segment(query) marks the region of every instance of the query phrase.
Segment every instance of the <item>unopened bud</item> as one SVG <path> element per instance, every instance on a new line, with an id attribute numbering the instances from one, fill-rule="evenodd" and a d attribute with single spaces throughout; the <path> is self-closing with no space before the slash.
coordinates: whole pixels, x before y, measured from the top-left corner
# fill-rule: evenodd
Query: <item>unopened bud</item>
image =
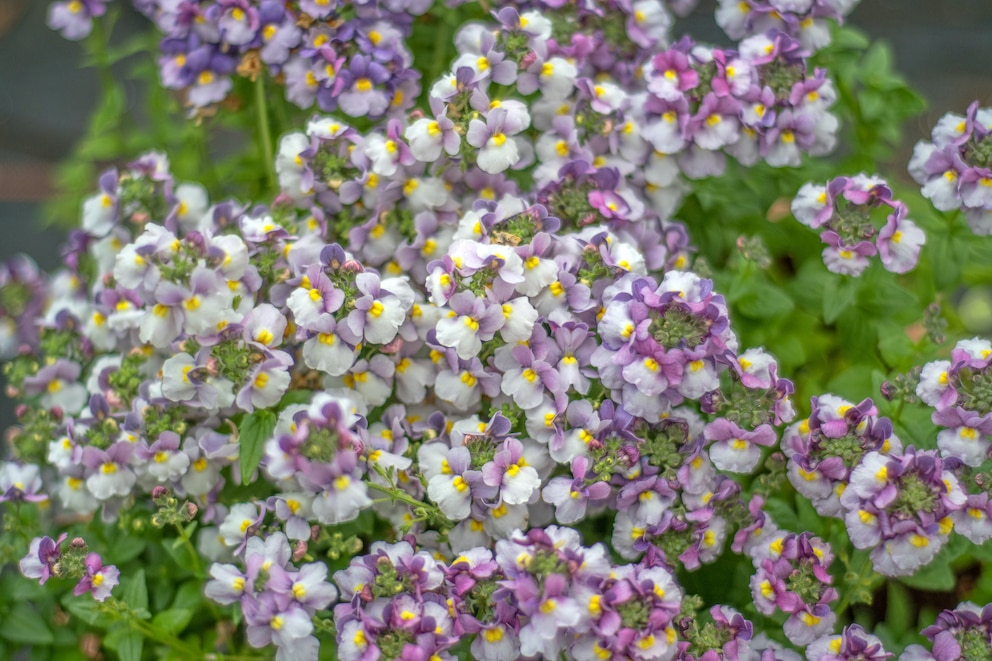
<path id="1" fill-rule="evenodd" d="M 170 493 L 169 489 L 161 485 L 156 485 L 152 491 L 152 496 L 153 500 L 157 500 L 164 497 L 168 496 Z"/>

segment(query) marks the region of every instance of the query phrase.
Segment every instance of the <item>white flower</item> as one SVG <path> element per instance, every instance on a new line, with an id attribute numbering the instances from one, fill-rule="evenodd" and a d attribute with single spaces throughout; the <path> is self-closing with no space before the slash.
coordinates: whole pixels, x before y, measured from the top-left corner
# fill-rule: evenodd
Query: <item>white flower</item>
<path id="1" fill-rule="evenodd" d="M 102 237 L 112 230 L 117 209 L 113 198 L 104 192 L 87 198 L 83 203 L 82 218 L 82 229 L 92 236 Z"/>
<path id="2" fill-rule="evenodd" d="M 209 203 L 208 193 L 202 185 L 193 183 L 185 183 L 178 185 L 175 191 L 177 202 L 175 216 L 180 226 L 189 231 L 202 230 L 204 225 L 211 220 L 208 213 Z"/>
<path id="3" fill-rule="evenodd" d="M 431 478 L 428 484 L 428 495 L 439 507 L 448 518 L 454 521 L 459 521 L 468 517 L 471 509 L 471 490 L 469 486 L 461 475 L 449 475 L 441 474 Z"/>
<path id="4" fill-rule="evenodd" d="M 477 155 L 477 164 L 482 171 L 491 174 L 498 174 L 515 165 L 520 159 L 519 149 L 515 140 L 510 138 L 505 133 L 499 132 L 489 138 Z"/>
<path id="5" fill-rule="evenodd" d="M 239 503 L 232 506 L 229 513 L 220 526 L 219 533 L 225 544 L 230 547 L 239 546 L 244 540 L 249 527 L 253 525 L 258 518 L 258 511 L 255 505 L 248 503 Z"/>
<path id="6" fill-rule="evenodd" d="M 406 319 L 406 312 L 400 299 L 394 296 L 387 296 L 375 301 L 366 313 L 364 333 L 366 341 L 370 343 L 383 345 L 388 343 L 394 339 L 400 327 Z"/>

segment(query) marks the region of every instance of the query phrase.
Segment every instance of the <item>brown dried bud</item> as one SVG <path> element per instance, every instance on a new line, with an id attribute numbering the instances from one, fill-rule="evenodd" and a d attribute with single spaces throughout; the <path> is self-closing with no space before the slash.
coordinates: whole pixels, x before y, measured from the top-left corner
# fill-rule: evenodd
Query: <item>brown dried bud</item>
<path id="1" fill-rule="evenodd" d="M 248 78 L 254 82 L 263 70 L 262 62 L 258 50 L 250 50 L 244 54 L 237 67 L 237 71 L 238 75 Z"/>

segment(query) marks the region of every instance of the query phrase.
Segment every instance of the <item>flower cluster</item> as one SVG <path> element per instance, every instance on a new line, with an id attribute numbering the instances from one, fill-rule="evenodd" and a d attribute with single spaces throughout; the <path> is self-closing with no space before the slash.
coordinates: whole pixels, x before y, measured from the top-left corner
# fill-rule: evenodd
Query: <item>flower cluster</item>
<path id="1" fill-rule="evenodd" d="M 720 0 L 716 13 L 716 22 L 730 38 L 738 40 L 748 36 L 775 31 L 781 31 L 799 42 L 804 49 L 813 52 L 830 44 L 830 28 L 832 21 L 842 22 L 844 17 L 854 9 L 860 0 Z"/>
<path id="2" fill-rule="evenodd" d="M 968 466 L 979 466 L 989 457 L 992 445 L 989 438 L 992 433 L 992 377 L 992 342 L 979 338 L 959 341 L 951 352 L 951 359 L 934 361 L 923 366 L 916 392 L 921 401 L 935 409 L 932 418 L 933 423 L 942 428 L 937 437 L 937 443 L 943 457 L 957 457 Z"/>
<path id="3" fill-rule="evenodd" d="M 339 111 L 354 117 L 378 117 L 408 109 L 419 94 L 419 73 L 412 69 L 413 57 L 405 41 L 409 36 L 413 18 L 429 10 L 432 0 L 377 2 L 347 2 L 335 0 L 305 0 L 291 4 L 275 0 L 211 0 L 179 3 L 160 0 L 134 0 L 134 6 L 152 20 L 162 35 L 159 64 L 162 86 L 181 92 L 192 113 L 223 101 L 233 91 L 235 75 L 253 78 L 266 73 L 284 87 L 286 100 L 304 109 L 316 105 L 324 111 Z M 87 4 L 102 4 L 87 0 Z"/>
<path id="4" fill-rule="evenodd" d="M 527 657 L 557 658 L 563 653 L 574 659 L 599 659 L 613 653 L 632 659 L 672 659 L 680 646 L 675 617 L 680 613 L 682 592 L 667 569 L 646 564 L 612 566 L 603 544 L 584 547 L 576 530 L 551 525 L 516 534 L 496 544 L 495 552 L 477 547 L 464 551 L 447 564 L 439 564 L 425 551 L 417 551 L 407 542 L 373 545 L 370 554 L 357 559 L 334 577 L 347 601 L 334 609 L 341 659 L 383 658 L 388 659 L 408 658 L 415 644 L 423 655 L 440 654 L 464 637 L 470 637 L 473 657 L 493 661 Z"/>
<path id="5" fill-rule="evenodd" d="M 807 53 L 799 43 L 780 31 L 752 36 L 742 41 L 737 50 L 713 49 L 694 44 L 686 37 L 668 50 L 655 55 L 644 69 L 648 95 L 638 133 L 651 145 L 645 175 L 651 184 L 664 187 L 673 186 L 679 172 L 692 179 L 722 174 L 726 152 L 748 167 L 762 160 L 775 167 L 799 165 L 802 154 L 823 155 L 833 150 L 839 121 L 828 111 L 837 95 L 824 70 L 808 71 Z"/>
<path id="6" fill-rule="evenodd" d="M 838 597 L 836 588 L 830 587 L 832 579 L 828 571 L 833 558 L 829 546 L 808 533 L 790 534 L 776 537 L 768 546 L 755 546 L 752 552 L 757 571 L 752 577 L 750 584 L 755 605 L 760 612 L 770 615 L 780 610 L 790 615 L 784 625 L 786 635 L 792 643 L 803 646 L 832 631 L 836 617 L 828 605 Z"/>
<path id="7" fill-rule="evenodd" d="M 786 637 L 814 658 L 886 658 L 878 640 L 854 626 L 834 636 L 833 549 L 810 533 L 781 531 L 764 506 L 794 488 L 823 515 L 844 519 L 851 542 L 885 575 L 904 575 L 931 561 L 954 529 L 976 544 L 992 538 L 992 503 L 962 466 L 977 467 L 988 457 L 992 395 L 984 382 L 992 344 L 973 339 L 923 370 L 918 395 L 936 411 L 940 452 L 904 447 L 869 398 L 856 405 L 829 394 L 813 398 L 810 416 L 794 425 L 793 387 L 768 351 L 743 346 L 732 326 L 732 296 L 721 296 L 674 214 L 693 181 L 723 173 L 728 155 L 742 165 L 792 166 L 833 149 L 838 127 L 833 83 L 807 59 L 825 40 L 824 19 L 840 19 L 854 3 L 824 0 L 721 3 L 721 22 L 743 41 L 731 50 L 669 40 L 670 10 L 658 0 L 595 3 L 521 2 L 495 8 L 488 23 L 467 23 L 454 35 L 459 55 L 417 104 L 419 79 L 404 41 L 429 1 L 137 0 L 163 33 L 162 80 L 197 110 L 226 99 L 237 75 L 256 78 L 265 68 L 296 104 L 332 112 L 281 138 L 274 165 L 279 191 L 259 204 L 211 199 L 203 185 L 175 180 L 164 155 L 153 153 L 104 174 L 64 252 L 65 269 L 49 277 L 22 259 L 0 270 L 0 348 L 11 395 L 21 398 L 12 461 L 0 464 L 0 502 L 42 502 L 51 494 L 55 509 L 112 521 L 152 502 L 151 525 L 174 526 L 212 562 L 206 596 L 222 605 L 238 605 L 250 646 L 277 646 L 277 659 L 316 660 L 320 634 L 334 630 L 341 659 L 449 659 L 463 642 L 474 657 L 496 661 L 520 658 L 796 661 L 796 654 L 756 633 L 741 611 L 688 594 L 676 577 L 718 560 L 727 548 L 753 569 L 750 598 L 760 614 L 779 617 Z M 887 270 L 903 274 L 916 264 L 924 238 L 882 180 L 861 175 L 803 187 L 792 206 L 797 219 L 823 232 L 829 269 L 857 276 L 876 253 Z M 20 567 L 29 578 L 78 578 L 77 593 L 106 599 L 119 574 L 79 540 L 62 549 L 63 538 L 37 538 Z M 979 625 L 963 614 L 938 624 L 972 646 Z M 585 547 L 572 525 L 590 525 L 605 541 Z M 327 562 L 351 558 L 330 584 Z M 97 12 L 96 1 L 69 8 Z"/>
<path id="8" fill-rule="evenodd" d="M 319 641 L 312 635 L 313 629 L 312 617 L 316 611 L 324 609 L 337 600 L 338 593 L 335 587 L 327 581 L 328 567 L 322 562 L 305 563 L 298 568 L 291 562 L 297 558 L 284 533 L 277 532 L 267 537 L 252 537 L 243 548 L 242 565 L 214 563 L 210 569 L 211 580 L 206 583 L 205 592 L 207 597 L 221 604 L 239 604 L 246 623 L 248 642 L 254 647 L 264 647 L 273 644 L 277 647 L 277 659 L 316 658 Z"/>
<path id="9" fill-rule="evenodd" d="M 922 186 L 922 194 L 940 211 L 962 210 L 971 229 L 975 234 L 984 235 L 992 234 L 992 198 L 988 192 L 992 178 L 992 109 L 980 107 L 977 101 L 970 105 L 964 116 L 954 113 L 945 114 L 932 129 L 931 141 L 921 141 L 916 144 L 909 166 L 910 175 Z"/>
<path id="10" fill-rule="evenodd" d="M 782 444 L 788 456 L 788 478 L 799 493 L 810 500 L 818 513 L 824 516 L 840 516 L 842 511 L 840 497 L 849 484 L 851 472 L 868 452 L 877 451 L 885 454 L 902 451 L 901 441 L 893 434 L 891 421 L 878 415 L 878 411 L 871 399 L 867 399 L 856 405 L 833 395 L 828 394 L 811 398 L 811 413 L 809 417 L 787 428 L 783 435 Z"/>
<path id="11" fill-rule="evenodd" d="M 946 610 L 939 614 L 935 624 L 926 628 L 922 632 L 932 643 L 932 653 L 920 645 L 910 645 L 900 657 L 900 661 L 950 661 L 960 659 L 985 659 L 992 655 L 992 606 L 988 605 L 980 607 L 970 602 L 963 602 L 952 610 Z"/>
<path id="12" fill-rule="evenodd" d="M 74 538 L 64 551 L 61 546 L 67 535 L 63 532 L 56 541 L 47 536 L 33 539 L 27 554 L 19 562 L 20 570 L 25 577 L 38 580 L 43 586 L 51 577 L 72 579 L 78 581 L 73 590 L 75 597 L 90 593 L 96 601 L 105 601 L 111 594 L 112 590 L 119 582 L 120 571 L 113 565 L 104 565 L 100 555 L 94 552 L 89 552 L 86 542 L 80 538 Z"/>
<path id="13" fill-rule="evenodd" d="M 878 411 L 869 398 L 856 405 L 830 394 L 812 398 L 812 415 L 787 429 L 782 440 L 788 459 L 788 477 L 798 492 L 811 500 L 820 515 L 844 518 L 851 541 L 857 549 L 870 549 L 875 570 L 886 575 L 905 575 L 930 562 L 949 538 L 952 529 L 979 545 L 992 536 L 988 494 L 967 492 L 970 481 L 960 480 L 960 468 L 972 457 L 978 466 L 985 455 L 953 444 L 953 439 L 962 437 L 954 430 L 942 430 L 938 436 L 941 452 L 903 448 L 888 419 L 878 417 Z M 919 386 L 921 398 L 936 405 L 940 395 L 927 390 L 930 383 L 947 383 L 947 362 L 929 364 Z M 980 341 L 959 343 L 954 355 L 963 355 L 962 345 L 980 351 Z M 977 430 L 971 440 L 977 446 Z M 940 414 L 935 412 L 934 421 L 937 425 Z"/>
<path id="14" fill-rule="evenodd" d="M 854 624 L 844 628 L 841 634 L 822 637 L 808 646 L 806 652 L 808 661 L 883 661 L 893 657 L 891 653 L 886 652 L 878 637 L 865 631 L 860 625 Z"/>
<path id="15" fill-rule="evenodd" d="M 869 265 L 869 258 L 878 255 L 884 268 L 895 273 L 906 273 L 915 267 L 926 238 L 922 230 L 906 217 L 908 212 L 905 204 L 892 198 L 892 191 L 882 179 L 861 174 L 853 177 L 838 177 L 823 185 L 807 183 L 798 192 L 792 203 L 792 211 L 798 222 L 820 232 L 821 239 L 828 247 L 823 250 L 823 261 L 831 272 L 858 277 Z"/>

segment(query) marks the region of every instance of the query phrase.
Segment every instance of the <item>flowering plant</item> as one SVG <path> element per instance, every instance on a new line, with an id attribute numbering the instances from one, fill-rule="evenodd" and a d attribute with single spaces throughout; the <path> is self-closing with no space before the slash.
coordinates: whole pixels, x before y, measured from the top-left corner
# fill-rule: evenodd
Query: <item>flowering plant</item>
<path id="1" fill-rule="evenodd" d="M 722 49 L 672 37 L 673 15 L 690 11 L 691 1 L 519 2 L 434 6 L 428 0 L 134 0 L 157 34 L 153 74 L 183 111 L 169 120 L 198 135 L 173 158 L 160 150 L 114 161 L 82 201 L 82 218 L 62 251 L 64 267 L 49 276 L 21 257 L 0 271 L 0 340 L 9 395 L 19 401 L 7 459 L 0 464 L 1 560 L 20 566 L 2 577 L 0 652 L 32 647 L 41 657 L 145 659 L 707 659 L 988 659 L 992 655 L 990 454 L 992 341 L 974 337 L 947 304 L 960 283 L 984 282 L 988 212 L 990 110 L 943 118 L 909 164 L 916 186 L 866 173 L 898 141 L 896 127 L 922 104 L 859 33 L 839 24 L 855 3 L 839 0 L 721 1 L 716 20 L 737 45 Z M 104 40 L 115 10 L 107 0 L 52 2 L 48 22 L 69 39 L 86 39 L 98 65 L 114 59 Z M 258 142 L 213 173 L 208 128 L 241 129 Z M 862 140 L 847 157 L 829 157 L 852 128 Z M 827 244 L 783 221 L 789 211 Z"/>

